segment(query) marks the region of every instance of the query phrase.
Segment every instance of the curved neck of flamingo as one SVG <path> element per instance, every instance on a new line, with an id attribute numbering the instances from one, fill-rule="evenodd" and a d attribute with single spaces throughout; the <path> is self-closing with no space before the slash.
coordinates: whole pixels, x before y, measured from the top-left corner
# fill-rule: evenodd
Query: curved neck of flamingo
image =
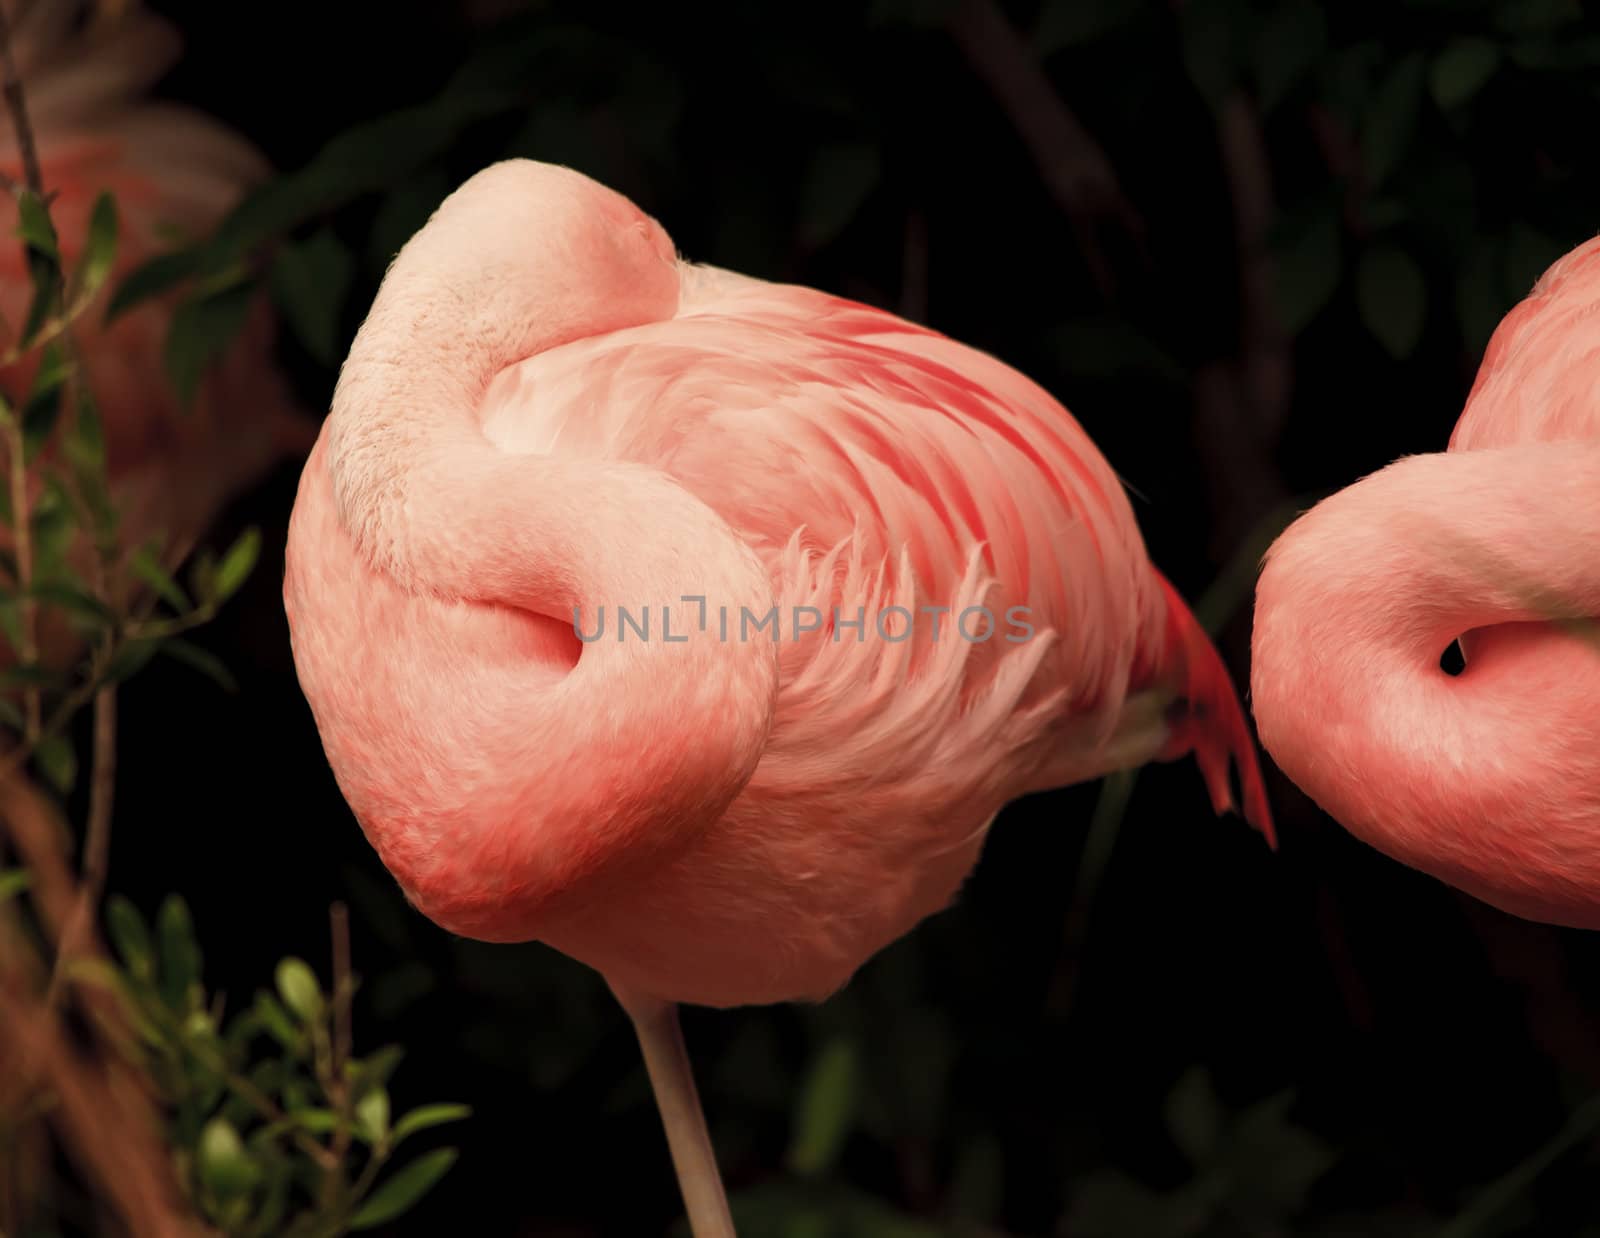
<path id="1" fill-rule="evenodd" d="M 776 655 L 771 646 L 722 640 L 697 621 L 709 604 L 765 611 L 772 603 L 770 580 L 758 559 L 712 509 L 660 471 L 627 461 L 502 453 L 478 429 L 478 402 L 499 369 L 567 340 L 669 317 L 676 306 L 676 275 L 667 268 L 579 289 L 570 275 L 506 245 L 468 203 L 446 206 L 397 259 L 343 368 L 320 452 L 337 521 L 354 560 L 412 599 L 370 618 L 377 631 L 350 626 L 348 641 L 392 639 L 378 673 L 388 678 L 359 711 L 352 703 L 365 688 L 331 664 L 323 690 L 309 641 L 301 676 L 317 712 L 343 710 L 356 733 L 390 702 L 429 716 L 386 720 L 406 738 L 386 754 L 408 768 L 380 769 L 369 745 L 333 761 L 353 808 L 415 902 L 436 921 L 466 935 L 508 940 L 540 935 L 556 909 L 594 893 L 594 878 L 660 860 L 721 815 L 752 773 L 765 741 L 776 693 Z M 570 668 L 529 656 L 510 629 L 462 615 L 462 603 L 474 614 L 521 615 L 546 655 L 553 640 L 577 658 Z M 425 850 L 408 844 L 420 831 L 437 841 Z M 618 609 L 646 621 L 624 631 Z"/>
<path id="2" fill-rule="evenodd" d="M 1600 445 L 1590 439 L 1408 457 L 1340 492 L 1300 519 L 1270 551 L 1258 586 L 1251 691 L 1262 744 L 1292 779 L 1347 829 L 1390 855 L 1516 914 L 1568 923 L 1600 921 L 1600 697 Z M 1469 664 L 1459 678 L 1442 671 L 1439 658 L 1452 640 L 1465 636 Z"/>

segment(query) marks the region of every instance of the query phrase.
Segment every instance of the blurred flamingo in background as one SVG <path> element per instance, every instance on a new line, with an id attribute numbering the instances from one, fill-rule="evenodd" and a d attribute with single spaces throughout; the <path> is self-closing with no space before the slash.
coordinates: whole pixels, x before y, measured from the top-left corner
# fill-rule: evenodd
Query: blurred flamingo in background
<path id="1" fill-rule="evenodd" d="M 995 359 L 873 308 L 679 261 L 663 229 L 623 197 L 568 169 L 517 160 L 486 169 L 453 194 L 398 256 L 349 354 L 291 517 L 285 596 L 298 672 L 336 776 L 363 829 L 411 901 L 446 930 L 489 941 L 542 940 L 601 971 L 635 1021 L 697 1235 L 732 1232 L 678 1028 L 675 1003 L 733 1005 L 826 997 L 875 952 L 948 903 L 974 864 L 994 814 L 1015 796 L 1194 751 L 1218 812 L 1230 807 L 1230 762 L 1239 767 L 1246 816 L 1270 836 L 1269 810 L 1241 709 L 1221 661 L 1180 599 L 1150 564 L 1121 484 L 1077 422 L 1042 390 Z"/>
<path id="2" fill-rule="evenodd" d="M 1600 240 L 1592 240 L 1558 261 L 1496 329 L 1447 452 L 1407 457 L 1327 499 L 1292 525 L 1269 551 L 1257 592 L 1252 677 L 1254 709 L 1263 745 L 1291 778 L 1344 827 L 1389 855 L 1520 917 L 1600 929 L 1600 383 Z M 1466 668 L 1456 677 L 1441 669 L 1441 656 L 1458 637 Z"/>
<path id="3" fill-rule="evenodd" d="M 141 94 L 168 69 L 178 51 L 176 35 L 164 22 L 134 7 L 116 6 L 116 13 L 91 15 L 84 4 L 52 1 L 10 5 L 17 75 L 24 83 L 43 181 L 68 265 L 81 255 L 91 207 L 102 190 L 116 196 L 120 219 L 117 259 L 107 290 L 73 328 L 76 352 L 104 423 L 109 472 L 127 546 L 159 536 L 170 555 L 181 556 L 227 500 L 288 454 L 309 450 L 315 425 L 298 411 L 272 357 L 272 323 L 264 303 L 202 385 L 192 406 L 184 409 L 162 364 L 166 333 L 177 304 L 172 296 L 145 303 L 105 325 L 103 312 L 112 287 L 127 273 L 180 240 L 207 236 L 247 187 L 267 174 L 265 162 L 244 140 L 199 112 L 144 100 Z M 33 291 L 21 246 L 0 246 L 0 306 L 8 342 L 22 322 Z M 18 185 L 24 181 L 23 157 L 11 125 L 0 122 L 0 172 Z M 0 372 L 0 389 L 20 400 L 38 355 Z M 16 233 L 16 200 L 0 194 L 0 228 Z M 45 635 L 59 653 L 68 647 L 64 629 Z"/>

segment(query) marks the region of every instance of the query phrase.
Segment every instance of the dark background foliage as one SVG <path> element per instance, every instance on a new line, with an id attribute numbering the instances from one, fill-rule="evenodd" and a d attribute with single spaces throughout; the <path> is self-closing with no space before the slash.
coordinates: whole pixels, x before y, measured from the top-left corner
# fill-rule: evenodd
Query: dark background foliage
<path id="1" fill-rule="evenodd" d="M 573 164 L 635 197 L 691 257 L 838 292 L 915 317 L 1019 366 L 1069 405 L 1131 487 L 1154 560 L 1214 621 L 1241 686 L 1246 681 L 1252 564 L 1286 513 L 1404 453 L 1443 448 L 1491 327 L 1553 257 L 1592 235 L 1600 218 L 1600 28 L 1575 0 L 1021 1 L 1004 7 L 911 0 L 796 5 L 228 4 L 163 0 L 188 49 L 163 91 L 211 110 L 254 138 L 307 195 L 283 217 L 315 296 L 281 282 L 286 360 L 316 411 L 390 255 L 451 186 L 493 158 L 520 154 Z M 821 1007 L 688 1013 L 687 1029 L 723 1165 L 753 1234 L 1404 1235 L 1440 1232 L 1537 1235 L 1600 1234 L 1591 1097 L 1600 1091 L 1600 958 L 1591 937 L 1511 920 L 1365 850 L 1269 770 L 1283 845 L 1275 856 L 1236 820 L 1213 821 L 1188 763 L 1036 798 L 1008 809 L 960 902 L 867 966 L 849 990 Z M 450 939 L 407 908 L 342 805 L 294 678 L 278 589 L 294 468 L 235 504 L 215 540 L 258 522 L 269 547 L 247 591 L 202 638 L 242 684 L 231 696 L 180 666 L 158 664 L 128 688 L 113 883 L 148 909 L 169 889 L 187 895 L 208 950 L 207 981 L 241 1003 L 288 951 L 325 964 L 328 901 L 352 902 L 359 1042 L 405 1041 L 395 1104 L 446 1098 L 473 1104 L 458 1166 L 396 1232 L 577 1235 L 665 1233 L 679 1204 L 630 1029 L 595 975 L 539 946 L 491 947 Z M 386 116 L 391 118 L 318 163 L 329 137 Z M 1479 1192 L 1519 1165 L 1527 1172 L 1487 1208 Z M 1574 1122 L 1545 1172 L 1531 1159 Z"/>

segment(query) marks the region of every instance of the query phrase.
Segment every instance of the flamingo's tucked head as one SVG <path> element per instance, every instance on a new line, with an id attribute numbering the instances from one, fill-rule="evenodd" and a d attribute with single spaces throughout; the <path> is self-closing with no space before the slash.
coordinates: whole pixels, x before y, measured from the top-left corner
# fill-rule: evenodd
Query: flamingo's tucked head
<path id="1" fill-rule="evenodd" d="M 1600 241 L 1590 241 L 1556 263 L 1496 330 L 1448 451 L 1404 458 L 1326 499 L 1287 530 L 1270 551 L 1257 590 L 1252 675 L 1256 719 L 1263 744 L 1291 778 L 1346 828 L 1391 855 L 1519 916 L 1600 929 L 1600 418 L 1594 396 L 1600 373 Z M 1453 677 L 1440 668 L 1441 653 L 1458 639 L 1465 658 L 1465 671 Z"/>
<path id="2" fill-rule="evenodd" d="M 608 884 L 679 853 L 722 814 L 752 775 L 771 725 L 778 680 L 775 648 L 760 641 L 722 641 L 697 618 L 703 605 L 762 615 L 775 605 L 771 582 L 760 559 L 710 506 L 665 473 L 639 462 L 566 452 L 499 450 L 482 429 L 485 398 L 497 376 L 525 359 L 574 341 L 674 318 L 681 290 L 675 251 L 664 230 L 620 195 L 568 169 L 519 160 L 487 168 L 454 192 L 396 258 L 343 368 L 322 437 L 308 464 L 290 528 L 284 593 L 298 673 L 341 788 L 378 852 L 417 907 L 450 930 L 489 940 L 527 940 L 600 903 Z M 671 612 L 648 642 L 597 640 L 578 649 L 576 635 L 622 607 Z"/>

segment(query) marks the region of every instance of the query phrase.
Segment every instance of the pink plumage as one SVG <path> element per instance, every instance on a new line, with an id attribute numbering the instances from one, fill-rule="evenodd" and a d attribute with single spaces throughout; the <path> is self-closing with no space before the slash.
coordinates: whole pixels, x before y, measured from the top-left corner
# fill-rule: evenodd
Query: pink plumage
<path id="1" fill-rule="evenodd" d="M 1345 827 L 1386 853 L 1516 915 L 1600 929 L 1600 404 L 1600 239 L 1558 260 L 1496 330 L 1447 452 L 1405 458 L 1326 500 L 1290 527 L 1269 552 L 1257 591 L 1252 678 L 1254 708 L 1263 745 L 1291 778 Z M 1459 678 L 1440 669 L 1441 653 L 1458 636 L 1467 662 Z"/>
<path id="2" fill-rule="evenodd" d="M 1266 832 L 1271 824 L 1245 722 L 1221 661 L 1175 593 L 1150 565 L 1120 482 L 1076 421 L 1040 388 L 993 358 L 874 308 L 681 262 L 663 230 L 625 199 L 572 171 L 519 160 L 488 168 L 456 191 L 398 257 L 353 346 L 301 486 L 290 528 L 285 596 L 299 675 L 341 787 L 368 836 L 415 906 L 449 930 L 486 940 L 542 939 L 602 971 L 621 991 L 718 1006 L 826 996 L 870 955 L 949 901 L 972 866 L 996 811 L 1019 794 L 1197 750 L 1218 811 L 1230 806 L 1229 761 L 1239 766 L 1247 816 Z M 718 615 L 764 617 L 777 608 L 780 634 L 721 632 Z M 651 615 L 649 639 L 618 629 L 618 608 Z M 938 640 L 927 607 L 948 607 Z"/>
<path id="3" fill-rule="evenodd" d="M 141 95 L 167 68 L 177 51 L 176 36 L 165 23 L 135 8 L 115 17 L 86 18 L 84 4 L 64 1 L 15 6 L 14 54 L 26 94 L 46 193 L 69 267 L 79 259 L 93 202 L 103 190 L 116 195 L 120 221 L 117 259 L 110 285 L 178 240 L 202 241 L 267 166 L 244 140 L 196 111 L 146 100 Z M 272 358 L 272 326 L 264 305 L 204 383 L 191 409 L 182 408 L 161 359 L 176 300 L 170 294 L 103 325 L 110 286 L 74 326 L 74 344 L 102 414 L 112 483 L 129 546 L 156 535 L 179 552 L 199 534 L 224 501 L 286 455 L 308 449 L 314 427 L 298 410 Z M 13 328 L 23 322 L 32 291 L 20 246 L 0 247 L 0 311 Z M 23 181 L 22 157 L 9 124 L 0 124 L 0 170 L 16 184 Z M 36 357 L 0 373 L 0 383 L 12 398 L 25 393 Z M 5 194 L 0 224 L 8 234 L 16 230 L 16 204 Z M 63 648 L 70 637 L 63 630 L 49 643 Z"/>

